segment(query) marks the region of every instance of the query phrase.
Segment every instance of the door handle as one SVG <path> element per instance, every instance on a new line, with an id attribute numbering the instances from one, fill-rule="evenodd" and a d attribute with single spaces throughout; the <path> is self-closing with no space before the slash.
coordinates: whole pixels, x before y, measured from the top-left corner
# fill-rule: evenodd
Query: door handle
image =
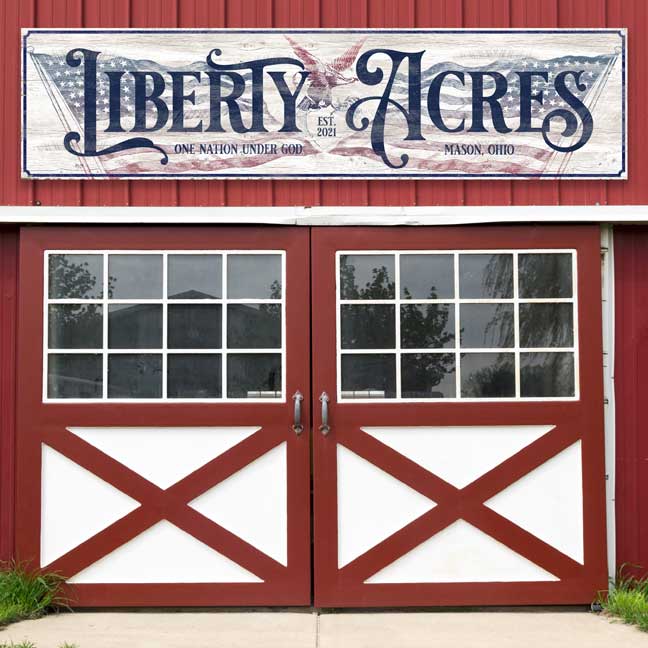
<path id="1" fill-rule="evenodd" d="M 294 404 L 294 416 L 292 428 L 296 435 L 300 435 L 303 431 L 303 426 L 301 422 L 301 404 L 304 398 L 301 392 L 298 389 L 293 396 Z"/>
<path id="2" fill-rule="evenodd" d="M 328 421 L 329 419 L 329 411 L 328 407 L 329 401 L 329 397 L 325 391 L 320 395 L 319 399 L 321 403 L 321 418 L 322 424 L 318 427 L 323 436 L 327 436 L 330 432 L 331 429 Z"/>

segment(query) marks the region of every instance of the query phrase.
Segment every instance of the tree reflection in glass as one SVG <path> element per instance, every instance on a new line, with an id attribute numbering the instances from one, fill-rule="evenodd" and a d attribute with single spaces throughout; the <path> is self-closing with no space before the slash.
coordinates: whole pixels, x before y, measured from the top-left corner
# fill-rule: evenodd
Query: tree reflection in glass
<path id="1" fill-rule="evenodd" d="M 444 348 L 454 346 L 455 335 L 454 328 L 454 306 L 450 304 L 423 304 L 410 303 L 401 305 L 401 343 L 404 348 Z M 436 289 L 432 287 L 429 294 L 428 299 L 437 299 Z M 404 299 L 411 299 L 408 289 L 403 290 Z"/>
<path id="2" fill-rule="evenodd" d="M 394 267 L 394 257 L 387 255 L 341 255 L 340 260 L 340 291 L 342 299 L 395 299 Z"/>
<path id="3" fill-rule="evenodd" d="M 49 295 L 49 299 L 100 299 L 103 295 L 102 287 L 103 275 L 103 256 L 96 254 L 51 254 L 48 261 Z"/>
<path id="4" fill-rule="evenodd" d="M 573 296 L 572 275 L 572 253 L 519 253 L 518 260 L 519 292 L 520 298 L 569 298 Z"/>
<path id="5" fill-rule="evenodd" d="M 508 299 L 513 297 L 513 254 L 460 254 L 459 262 L 460 298 L 465 299 Z"/>
<path id="6" fill-rule="evenodd" d="M 468 353 L 461 355 L 461 393 L 463 397 L 482 398 L 509 397 L 515 396 L 515 368 L 514 353 Z"/>

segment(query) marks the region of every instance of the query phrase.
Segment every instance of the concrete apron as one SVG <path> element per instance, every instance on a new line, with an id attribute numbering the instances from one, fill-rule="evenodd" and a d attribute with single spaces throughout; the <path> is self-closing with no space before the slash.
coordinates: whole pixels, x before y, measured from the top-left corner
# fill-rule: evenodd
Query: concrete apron
<path id="1" fill-rule="evenodd" d="M 39 648 L 59 648 L 64 641 L 80 648 L 275 648 L 475 648 L 571 648 L 648 647 L 648 635 L 628 626 L 588 612 L 561 611 L 487 612 L 407 612 L 321 613 L 305 610 L 273 612 L 78 612 L 61 614 L 15 624 L 0 632 L 0 644 L 29 640 Z"/>

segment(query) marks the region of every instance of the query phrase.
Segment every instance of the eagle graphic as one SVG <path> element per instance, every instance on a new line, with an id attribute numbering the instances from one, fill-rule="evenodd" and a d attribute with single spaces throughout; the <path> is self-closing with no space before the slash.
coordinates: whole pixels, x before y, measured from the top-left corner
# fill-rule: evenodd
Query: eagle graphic
<path id="1" fill-rule="evenodd" d="M 324 108 L 332 105 L 332 89 L 337 86 L 350 84 L 358 80 L 356 76 L 344 76 L 343 72 L 350 69 L 366 39 L 361 39 L 342 54 L 329 63 L 319 59 L 293 39 L 285 35 L 295 54 L 304 64 L 305 70 L 309 73 L 306 83 L 306 95 L 297 106 L 301 109 L 306 110 Z"/>

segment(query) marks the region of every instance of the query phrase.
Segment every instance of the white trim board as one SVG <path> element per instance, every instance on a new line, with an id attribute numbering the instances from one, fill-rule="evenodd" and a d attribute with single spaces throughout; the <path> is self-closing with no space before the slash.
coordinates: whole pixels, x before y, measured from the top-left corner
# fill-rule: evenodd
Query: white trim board
<path id="1" fill-rule="evenodd" d="M 602 226 L 601 231 L 602 297 L 602 320 L 604 407 L 605 465 L 606 475 L 606 517 L 607 539 L 608 576 L 613 581 L 616 577 L 616 531 L 615 508 L 615 406 L 614 364 L 615 356 L 615 335 L 614 248 L 613 228 Z"/>
<path id="2" fill-rule="evenodd" d="M 414 207 L 214 207 L 141 207 L 121 206 L 117 207 L 19 206 L 0 206 L 0 223 L 79 224 L 256 224 L 314 226 L 358 225 L 379 226 L 454 225 L 488 223 L 584 223 L 588 222 L 609 223 L 648 223 L 648 205 L 631 205 L 613 206 L 588 205 L 584 206 L 436 206 Z"/>

